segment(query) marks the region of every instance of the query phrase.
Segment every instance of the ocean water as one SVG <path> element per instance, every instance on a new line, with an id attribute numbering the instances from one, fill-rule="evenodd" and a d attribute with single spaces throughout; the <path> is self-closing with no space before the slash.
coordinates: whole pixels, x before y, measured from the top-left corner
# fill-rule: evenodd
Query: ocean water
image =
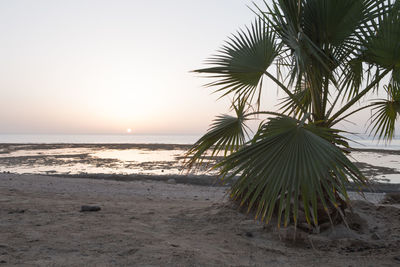
<path id="1" fill-rule="evenodd" d="M 195 135 L 0 135 L 0 143 L 4 144 L 0 148 L 0 172 L 47 174 L 94 174 L 98 173 L 115 174 L 178 175 L 184 171 L 183 160 L 187 147 L 177 146 L 166 146 L 160 144 L 192 144 L 201 136 Z M 392 183 L 400 183 L 400 139 L 395 139 L 389 144 L 358 136 L 350 145 L 355 148 L 395 150 L 398 151 L 386 151 L 381 150 L 371 151 L 352 151 L 350 161 L 363 163 L 363 169 L 369 172 L 369 177 Z M 156 144 L 154 145 L 138 145 L 134 144 Z M 83 144 L 99 144 L 88 146 Z M 78 144 L 70 147 L 71 143 Z"/>
<path id="2" fill-rule="evenodd" d="M 78 134 L 74 135 L 70 134 L 66 135 L 56 134 L 0 134 L 0 143 L 34 144 L 53 144 L 57 143 L 64 144 L 110 144 L 114 143 L 115 144 L 194 144 L 201 136 L 200 134 L 196 135 L 150 135 L 128 134 L 122 134 L 118 135 L 114 134 L 103 135 L 99 134 Z M 379 149 L 400 150 L 400 137 L 394 138 L 391 142 L 387 143 L 383 141 L 375 140 L 367 135 L 352 135 L 347 137 L 354 141 L 349 142 L 352 148 Z"/>
<path id="3" fill-rule="evenodd" d="M 354 148 L 375 149 L 399 150 L 400 150 L 400 137 L 396 136 L 394 139 L 389 142 L 382 141 L 374 139 L 372 137 L 364 135 L 358 135 L 356 136 L 353 135 L 349 136 L 345 136 L 351 140 L 350 142 L 349 140 L 349 145 Z"/>
<path id="4" fill-rule="evenodd" d="M 118 135 L 112 134 L 105 135 L 97 134 L 78 134 L 74 135 L 70 134 L 66 135 L 56 134 L 0 134 L 0 143 L 36 144 L 53 144 L 57 143 L 62 144 L 135 144 L 192 144 L 200 138 L 200 135 L 150 135 L 128 134 L 122 134 Z"/>

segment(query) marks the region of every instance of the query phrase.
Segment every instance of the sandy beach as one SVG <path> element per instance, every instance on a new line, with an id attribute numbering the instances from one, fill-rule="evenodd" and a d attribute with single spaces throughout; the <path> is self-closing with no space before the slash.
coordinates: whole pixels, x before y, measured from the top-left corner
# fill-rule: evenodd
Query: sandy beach
<path id="1" fill-rule="evenodd" d="M 226 198 L 227 187 L 205 186 L 156 181 L 127 181 L 65 178 L 35 175 L 0 174 L 0 264 L 7 266 L 184 266 L 395 266 L 400 264 L 400 206 L 396 204 L 380 204 L 383 194 L 367 194 L 368 201 L 353 201 L 354 215 L 349 217 L 350 230 L 343 225 L 324 231 L 321 235 L 310 234 L 297 230 L 297 240 L 293 241 L 294 232 L 292 228 L 277 230 L 274 224 L 268 225 L 255 221 L 251 216 L 239 212 Z M 97 212 L 80 212 L 81 205 L 95 205 L 102 208 Z"/>
<path id="2" fill-rule="evenodd" d="M 200 266 L 355 267 L 400 266 L 400 0 L 350 1 L 323 0 L 179 1 L 98 1 L 10 0 L 0 2 L 0 72 L 0 267 L 61 266 Z"/>

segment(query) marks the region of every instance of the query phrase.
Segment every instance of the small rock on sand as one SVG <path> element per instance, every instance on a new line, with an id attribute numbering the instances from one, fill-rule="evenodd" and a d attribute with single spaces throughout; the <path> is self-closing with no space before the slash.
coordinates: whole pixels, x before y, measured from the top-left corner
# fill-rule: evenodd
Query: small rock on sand
<path id="1" fill-rule="evenodd" d="M 26 210 L 25 209 L 21 209 L 18 208 L 16 209 L 11 210 L 7 213 L 9 214 L 21 213 L 19 214 L 24 213 L 25 213 Z"/>
<path id="2" fill-rule="evenodd" d="M 250 238 L 254 237 L 253 233 L 248 231 L 245 233 L 246 236 Z"/>
<path id="3" fill-rule="evenodd" d="M 98 206 L 94 206 L 84 205 L 82 206 L 81 207 L 80 213 L 81 212 L 96 212 L 101 210 L 102 209 Z"/>
<path id="4" fill-rule="evenodd" d="M 170 179 L 169 180 L 168 178 L 167 183 L 171 184 L 175 184 L 176 182 L 176 180 L 172 178 Z"/>

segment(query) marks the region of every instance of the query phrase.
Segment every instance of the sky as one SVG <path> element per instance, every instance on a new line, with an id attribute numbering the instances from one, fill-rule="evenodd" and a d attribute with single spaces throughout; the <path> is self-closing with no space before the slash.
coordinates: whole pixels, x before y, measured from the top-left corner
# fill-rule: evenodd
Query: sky
<path id="1" fill-rule="evenodd" d="M 202 134 L 216 115 L 228 112 L 230 98 L 219 99 L 212 89 L 202 86 L 209 81 L 190 71 L 206 66 L 203 62 L 213 54 L 231 34 L 254 19 L 254 13 L 246 6 L 253 4 L 248 0 L 204 0 L 200 1 L 176 0 L 129 1 L 111 0 L 14 0 L 0 2 L 0 134 L 63 133 L 111 134 L 126 133 L 129 128 L 133 134 Z M 276 86 L 266 81 L 262 105 L 265 110 L 275 110 L 278 96 Z"/>
<path id="2" fill-rule="evenodd" d="M 227 111 L 229 104 L 228 100 L 217 101 L 218 95 L 212 94 L 212 90 L 202 87 L 207 81 L 190 71 L 204 66 L 203 62 L 219 48 L 228 35 L 252 21 L 254 14 L 245 6 L 252 2 L 244 0 L 206 0 L 198 1 L 176 0 L 131 1 L 73 0 L 66 1 L 44 0 L 0 1 L 0 81 L 1 98 L 0 103 L 0 133 L 122 133 L 129 129 L 134 133 L 199 133 L 206 129 L 214 116 Z"/>

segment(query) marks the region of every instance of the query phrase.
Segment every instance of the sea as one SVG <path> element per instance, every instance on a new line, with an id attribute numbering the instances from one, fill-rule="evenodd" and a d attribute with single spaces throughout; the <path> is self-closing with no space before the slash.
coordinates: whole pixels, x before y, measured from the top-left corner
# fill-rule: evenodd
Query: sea
<path id="1" fill-rule="evenodd" d="M 133 134 L 0 134 L 0 143 L 33 144 L 193 144 L 202 136 L 199 134 L 159 134 L 155 135 Z M 391 142 L 380 141 L 370 136 L 362 134 L 345 136 L 351 140 L 349 143 L 352 148 L 375 149 L 400 150 L 400 136 L 396 136 Z"/>
<path id="2" fill-rule="evenodd" d="M 0 134 L 0 143 L 34 144 L 192 144 L 201 137 L 197 135 L 171 134 L 167 135 L 161 134 L 154 135 L 132 134 Z"/>
<path id="3" fill-rule="evenodd" d="M 0 172 L 5 172 L 25 174 L 71 175 L 90 174 L 129 175 L 135 174 L 148 175 L 180 175 L 185 171 L 184 164 L 184 156 L 188 146 L 169 146 L 164 144 L 187 145 L 194 144 L 202 135 L 142 135 L 135 134 L 111 135 L 97 135 L 81 134 L 77 135 L 35 134 L 0 134 Z M 364 135 L 348 136 L 352 141 L 349 142 L 351 147 L 365 150 L 353 151 L 350 156 L 350 160 L 358 164 L 362 170 L 371 178 L 379 181 L 400 184 L 400 138 L 394 138 L 389 144 Z M 206 171 L 199 174 L 203 175 L 211 174 Z"/>

